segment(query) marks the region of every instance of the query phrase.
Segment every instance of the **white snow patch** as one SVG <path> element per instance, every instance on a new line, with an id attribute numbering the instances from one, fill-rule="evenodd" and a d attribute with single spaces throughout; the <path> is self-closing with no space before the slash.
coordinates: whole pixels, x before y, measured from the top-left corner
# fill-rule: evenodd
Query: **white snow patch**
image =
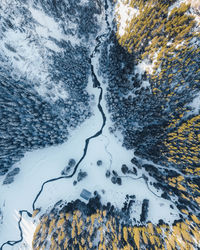
<path id="1" fill-rule="evenodd" d="M 135 66 L 135 74 L 138 73 L 141 75 L 144 74 L 145 71 L 150 73 L 151 75 L 153 71 L 153 62 L 152 64 L 147 61 L 149 60 L 144 59 L 146 60 L 142 60 L 139 64 Z"/>
<path id="2" fill-rule="evenodd" d="M 142 83 L 141 87 L 146 88 L 150 87 L 150 84 L 148 80 L 146 81 L 142 81 Z"/>
<path id="3" fill-rule="evenodd" d="M 91 192 L 97 191 L 101 194 L 101 199 L 104 204 L 110 202 L 119 208 L 122 208 L 125 200 L 126 194 L 132 195 L 136 195 L 136 202 L 132 212 L 131 217 L 140 220 L 141 208 L 143 199 L 149 199 L 150 203 L 148 219 L 155 223 L 162 219 L 166 222 L 170 223 L 174 221 L 174 219 L 178 217 L 178 211 L 170 208 L 171 202 L 162 198 L 156 196 L 148 189 L 144 179 L 134 179 L 132 178 L 142 177 L 143 171 L 138 169 L 138 176 L 124 176 L 121 172 L 121 167 L 123 163 L 130 167 L 133 165 L 130 162 L 133 156 L 133 152 L 129 151 L 122 147 L 120 142 L 112 135 L 108 133 L 108 128 L 111 124 L 111 122 L 108 118 L 108 123 L 104 130 L 102 135 L 90 142 L 87 154 L 85 158 L 78 168 L 83 170 L 81 171 L 86 171 L 88 175 L 87 177 L 75 186 L 73 186 L 73 182 L 77 177 L 78 171 L 72 179 L 65 179 L 46 185 L 43 192 L 37 202 L 37 207 L 41 207 L 43 208 L 54 205 L 57 200 L 64 200 L 71 201 L 80 198 L 80 194 L 83 188 L 87 189 Z M 105 177 L 106 170 L 115 170 L 122 179 L 122 186 L 112 184 L 111 180 Z M 103 161 L 103 165 L 99 167 L 96 163 L 99 159 Z M 153 190 L 160 197 L 161 192 Z M 104 111 L 106 107 L 103 105 Z M 107 118 L 109 117 L 106 112 Z"/>
<path id="4" fill-rule="evenodd" d="M 48 75 L 47 70 L 47 66 L 45 62 L 45 56 L 43 53 L 42 49 L 33 42 L 29 41 L 28 39 L 28 35 L 19 31 L 10 30 L 5 33 L 5 37 L 4 41 L 1 41 L 0 46 L 1 50 L 4 54 L 9 60 L 14 69 L 20 72 L 21 72 L 22 77 L 26 77 L 31 80 L 36 80 L 40 82 L 42 82 L 46 81 Z M 13 47 L 17 52 L 15 53 L 5 48 L 4 43 L 5 42 Z M 18 60 L 15 59 L 14 56 L 17 57 Z"/>
<path id="5" fill-rule="evenodd" d="M 63 39 L 64 37 L 64 36 L 61 31 L 59 25 L 54 19 L 38 9 L 31 7 L 29 7 L 29 9 L 33 17 L 41 26 L 37 26 L 36 29 L 37 33 L 43 36 L 47 36 L 48 37 L 50 35 L 54 37 L 59 40 Z"/>
<path id="6" fill-rule="evenodd" d="M 120 209 L 123 205 L 126 194 L 132 194 L 136 195 L 136 205 L 133 209 L 132 214 L 132 218 L 139 220 L 142 202 L 145 198 L 150 200 L 150 205 L 148 219 L 156 223 L 160 218 L 167 222 L 173 222 L 178 216 L 178 212 L 170 208 L 170 201 L 158 197 L 149 191 L 145 182 L 143 179 L 134 180 L 130 177 L 122 177 L 122 186 L 112 184 L 111 180 L 105 177 L 105 173 L 108 169 L 117 171 L 121 176 L 121 165 L 124 163 L 131 167 L 130 161 L 133 156 L 133 151 L 128 151 L 122 147 L 120 141 L 115 137 L 109 133 L 109 128 L 112 124 L 110 120 L 106 107 L 106 102 L 102 99 L 102 106 L 107 118 L 107 122 L 102 135 L 90 141 L 86 158 L 85 158 L 78 168 L 89 173 L 87 177 L 74 187 L 72 182 L 76 179 L 79 169 L 73 178 L 69 179 L 64 179 L 46 184 L 42 193 L 36 203 L 36 207 L 42 207 L 42 212 L 45 212 L 48 207 L 54 205 L 57 201 L 61 199 L 69 201 L 79 198 L 83 187 L 92 192 L 96 190 L 101 194 L 103 203 L 110 202 Z M 18 240 L 20 236 L 17 224 L 19 219 L 17 211 L 24 209 L 32 212 L 32 203 L 40 189 L 43 182 L 51 178 L 59 177 L 61 172 L 66 166 L 70 158 L 74 158 L 78 162 L 82 155 L 85 143 L 85 139 L 96 133 L 100 128 L 102 124 L 102 117 L 97 107 L 97 103 L 99 95 L 99 90 L 92 88 L 91 78 L 88 87 L 88 92 L 95 95 L 93 110 L 95 115 L 88 119 L 79 127 L 70 133 L 71 135 L 68 141 L 64 144 L 34 151 L 26 154 L 16 166 L 20 167 L 21 171 L 15 178 L 14 183 L 1 186 L 0 206 L 3 207 L 3 214 L 4 216 L 3 223 L 0 227 L 0 245 L 7 240 Z M 24 214 L 22 223 L 23 233 L 27 245 L 34 229 L 34 225 L 28 219 Z M 6 245 L 4 249 L 22 249 L 17 245 L 13 247 Z M 144 61 L 142 65 L 137 66 L 141 72 L 147 65 Z M 103 166 L 99 167 L 95 164 L 100 158 L 103 162 Z M 95 57 L 94 62 L 96 71 L 98 62 Z M 138 178 L 143 174 L 142 170 L 138 170 Z M 104 86 L 104 93 L 106 93 L 106 87 Z M 4 178 L 0 178 L 1 184 Z M 104 195 L 101 190 L 105 190 Z M 158 191 L 156 195 L 161 195 Z"/>
<path id="7" fill-rule="evenodd" d="M 28 79 L 34 86 L 39 95 L 47 97 L 48 93 L 53 102 L 59 98 L 68 98 L 68 94 L 65 89 L 60 87 L 58 83 L 53 81 L 50 76 L 49 67 L 53 62 L 51 59 L 52 52 L 62 52 L 62 48 L 49 38 L 52 37 L 58 41 L 62 40 L 71 42 L 72 46 L 76 45 L 80 45 L 81 41 L 76 35 L 65 35 L 59 22 L 52 17 L 48 16 L 42 9 L 35 9 L 30 2 L 28 6 L 24 4 L 23 8 L 28 8 L 31 16 L 35 19 L 34 22 L 29 22 L 29 25 L 24 24 L 23 29 L 22 27 L 25 17 L 17 11 L 13 15 L 17 13 L 15 17 L 15 22 L 16 30 L 8 29 L 0 35 L 0 44 L 1 56 L 5 59 L 7 68 L 12 69 L 11 76 L 18 80 Z M 3 2 L 1 14 L 4 18 L 8 18 L 10 14 L 9 10 L 12 3 L 8 1 Z M 76 24 L 69 20 L 66 20 L 67 27 L 77 29 Z M 47 89 L 49 84 L 53 86 L 52 90 Z M 18 3 L 14 1 L 12 5 L 17 6 Z"/>
<path id="8" fill-rule="evenodd" d="M 34 84 L 38 84 L 35 87 L 36 91 L 42 96 L 46 97 L 47 93 L 54 93 L 54 98 L 51 99 L 55 100 L 60 97 L 66 99 L 68 95 L 65 89 L 60 86 L 63 86 L 56 82 L 56 84 L 50 79 L 49 68 L 51 61 L 49 57 L 47 59 L 47 51 L 45 47 L 38 44 L 34 42 L 34 36 L 23 33 L 18 30 L 10 30 L 4 33 L 5 36 L 3 40 L 0 41 L 0 46 L 1 52 L 11 65 L 14 70 L 10 73 L 14 78 L 19 80 L 24 78 L 30 80 Z M 47 47 L 55 51 L 59 52 L 58 46 L 49 40 L 45 40 L 44 43 Z M 5 43 L 11 46 L 17 51 L 15 52 L 6 48 Z M 51 92 L 47 88 L 47 84 L 52 84 L 53 89 Z"/>
<path id="9" fill-rule="evenodd" d="M 124 35 L 128 22 L 130 22 L 130 21 L 134 15 L 138 15 L 139 11 L 135 8 L 130 7 L 128 3 L 124 3 L 126 2 L 122 0 L 119 0 L 115 10 L 116 12 L 117 21 L 119 24 L 119 34 L 120 36 Z"/>
<path id="10" fill-rule="evenodd" d="M 178 216 L 176 209 L 172 210 L 170 207 L 171 202 L 158 197 L 151 192 L 143 179 L 134 180 L 129 176 L 122 176 L 121 169 L 121 164 L 127 164 L 130 168 L 132 165 L 130 161 L 133 156 L 133 152 L 129 151 L 122 147 L 120 142 L 115 137 L 109 133 L 109 128 L 112 124 L 109 118 L 109 114 L 106 110 L 106 105 L 105 100 L 102 100 L 102 106 L 107 118 L 107 122 L 102 135 L 90 141 L 87 154 L 73 178 L 61 180 L 49 183 L 43 187 L 44 189 L 36 203 L 36 208 L 42 207 L 41 212 L 45 212 L 48 207 L 53 205 L 59 200 L 65 200 L 69 202 L 80 197 L 80 193 L 84 187 L 93 193 L 96 189 L 101 195 L 103 203 L 110 202 L 119 208 L 122 208 L 126 194 L 136 195 L 136 204 L 133 208 L 131 217 L 140 220 L 141 208 L 143 199 L 150 199 L 149 208 L 148 219 L 157 224 L 159 219 L 163 219 L 164 221 L 169 223 L 174 221 Z M 3 210 L 4 216 L 3 224 L 0 227 L 0 244 L 8 240 L 18 240 L 20 236 L 17 226 L 18 218 L 15 211 L 26 209 L 32 213 L 32 203 L 40 189 L 43 182 L 52 178 L 59 177 L 61 172 L 67 165 L 70 158 L 74 158 L 77 162 L 82 156 L 86 138 L 96 133 L 100 128 L 102 124 L 102 117 L 97 107 L 97 102 L 99 94 L 99 89 L 93 89 L 91 84 L 88 88 L 90 94 L 94 93 L 95 97 L 94 116 L 87 120 L 78 128 L 71 132 L 71 136 L 67 142 L 61 145 L 33 151 L 26 154 L 16 166 L 20 167 L 21 171 L 15 178 L 14 184 L 6 185 L 1 185 L 1 191 L 0 204 L 6 203 Z M 105 177 L 106 170 L 115 170 L 122 178 L 122 185 L 112 184 L 111 180 Z M 75 186 L 73 186 L 73 181 L 76 180 L 79 169 L 87 172 L 88 176 Z M 23 231 L 24 235 L 27 234 L 27 243 L 31 233 L 27 233 L 27 226 L 32 233 L 33 225 L 28 222 L 24 222 Z M 99 160 L 103 160 L 103 165 L 99 167 L 96 163 Z M 139 177 L 143 174 L 142 170 L 138 169 L 138 176 L 132 177 Z M 8 245 L 4 249 L 11 249 Z M 162 195 L 158 191 L 156 195 Z M 15 249 L 19 249 L 17 244 Z M 104 94 L 106 90 L 104 85 Z M 103 194 L 102 190 L 106 191 Z"/>
<path id="11" fill-rule="evenodd" d="M 71 136 L 67 142 L 61 145 L 42 149 L 26 153 L 19 163 L 15 165 L 21 169 L 20 174 L 15 177 L 14 183 L 7 185 L 2 185 L 3 177 L 0 178 L 1 190 L 0 203 L 0 207 L 3 208 L 3 224 L 0 225 L 0 245 L 8 240 L 18 240 L 20 236 L 17 226 L 18 221 L 15 217 L 15 211 L 17 211 L 25 209 L 31 212 L 32 210 L 32 203 L 40 189 L 43 182 L 48 179 L 60 176 L 61 171 L 66 167 L 70 158 L 74 158 L 77 162 L 82 156 L 86 138 L 96 133 L 96 131 L 100 129 L 102 123 L 102 119 L 101 115 L 97 109 L 97 103 L 94 108 L 94 112 L 96 115 L 87 120 L 78 128 L 71 132 Z M 96 89 L 93 91 L 96 96 L 96 102 L 100 91 Z M 50 191 L 56 183 L 52 184 L 48 186 Z M 44 200 L 48 202 L 48 198 Z M 46 209 L 47 205 L 43 208 Z M 4 246 L 8 247 L 9 250 L 9 246 Z"/>
<path id="12" fill-rule="evenodd" d="M 40 37 L 44 39 L 45 45 L 51 49 L 57 51 L 61 51 L 61 49 L 54 43 L 48 39 L 50 36 L 55 38 L 57 40 L 65 40 L 70 41 L 73 46 L 75 45 L 79 45 L 80 44 L 80 40 L 77 36 L 76 34 L 72 35 L 65 35 L 62 30 L 59 24 L 54 18 L 49 16 L 41 10 L 33 7 L 29 7 L 29 9 L 33 17 L 38 24 L 36 26 L 36 32 Z M 66 25 L 66 26 L 71 28 L 70 29 L 78 30 L 77 29 L 77 24 L 73 23 L 72 21 L 66 20 L 65 19 Z"/>
<path id="13" fill-rule="evenodd" d="M 182 3 L 187 2 L 184 0 L 178 0 L 168 8 L 168 16 L 169 16 L 171 12 L 175 7 L 178 8 L 179 8 Z"/>
<path id="14" fill-rule="evenodd" d="M 177 49 L 182 46 L 184 45 L 185 41 L 180 42 L 182 43 L 177 44 L 175 48 Z"/>
<path id="15" fill-rule="evenodd" d="M 29 9 L 33 17 L 37 23 L 35 29 L 37 35 L 39 35 L 45 45 L 46 46 L 51 49 L 57 52 L 61 51 L 63 50 L 56 45 L 56 44 L 49 40 L 49 37 L 52 37 L 59 41 L 59 40 L 63 40 L 70 41 L 73 46 L 78 45 L 80 45 L 81 40 L 78 38 L 76 34 L 72 35 L 65 35 L 62 30 L 59 24 L 59 22 L 56 22 L 54 18 L 49 16 L 41 10 L 37 9 L 33 7 L 29 7 Z M 72 21 L 66 20 L 65 19 L 66 25 L 66 26 L 71 28 L 70 29 L 78 30 L 77 29 L 77 24 L 73 23 Z"/>
<path id="16" fill-rule="evenodd" d="M 28 217 L 27 215 L 23 215 L 22 222 L 21 220 L 21 225 L 23 233 L 23 241 L 18 245 L 16 245 L 17 249 L 23 250 L 32 249 L 32 243 L 33 237 L 36 227 L 37 226 L 33 223 L 32 218 Z"/>
<path id="17" fill-rule="evenodd" d="M 192 109 L 192 113 L 197 114 L 199 113 L 200 107 L 200 92 L 193 100 L 190 104 L 189 106 L 192 107 L 193 111 Z"/>

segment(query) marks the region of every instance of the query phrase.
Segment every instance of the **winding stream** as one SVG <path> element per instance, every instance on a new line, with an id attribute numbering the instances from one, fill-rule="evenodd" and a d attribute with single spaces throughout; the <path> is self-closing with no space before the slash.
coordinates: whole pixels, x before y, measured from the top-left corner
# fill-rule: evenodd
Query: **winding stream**
<path id="1" fill-rule="evenodd" d="M 99 81 L 94 71 L 94 65 L 92 64 L 92 60 L 95 56 L 96 53 L 102 42 L 102 38 L 106 39 L 111 30 L 110 25 L 108 21 L 108 15 L 107 11 L 108 9 L 108 5 L 107 0 L 105 0 L 104 4 L 105 12 L 105 19 L 108 31 L 109 32 L 100 35 L 95 38 L 97 39 L 95 39 L 97 43 L 95 47 L 90 56 L 91 73 L 92 77 L 93 85 L 94 88 L 98 88 L 100 91 L 97 107 L 102 116 L 102 120 L 103 120 L 101 128 L 96 133 L 85 140 L 85 145 L 84 147 L 82 156 L 78 162 L 75 166 L 73 171 L 70 175 L 57 177 L 48 180 L 43 183 L 32 204 L 32 207 L 33 211 L 38 208 L 35 205 L 44 188 L 45 185 L 52 182 L 62 179 L 68 179 L 73 177 L 77 171 L 78 168 L 80 164 L 84 159 L 87 153 L 88 148 L 90 140 L 91 140 L 101 135 L 104 127 L 106 123 L 106 117 L 102 107 L 101 104 L 102 99 L 103 95 L 103 90 Z M 19 218 L 18 224 L 18 228 L 20 232 L 20 239 L 16 241 L 10 240 L 4 243 L 0 246 L 0 250 L 2 250 L 5 245 L 8 245 L 13 246 L 23 241 L 23 232 L 21 227 L 21 223 L 23 216 L 24 213 L 28 215 L 30 217 L 32 217 L 32 213 L 27 210 L 20 210 L 19 213 L 20 217 Z"/>
<path id="2" fill-rule="evenodd" d="M 32 203 L 32 209 L 33 211 L 37 209 L 36 203 L 38 199 L 43 191 L 45 185 L 49 183 L 54 182 L 61 179 L 68 179 L 73 177 L 77 171 L 79 166 L 84 159 L 86 157 L 88 148 L 90 141 L 91 140 L 101 135 L 105 126 L 106 122 L 106 116 L 101 105 L 101 103 L 103 96 L 103 90 L 96 74 L 95 73 L 94 66 L 92 62 L 92 59 L 96 57 L 95 56 L 98 51 L 98 49 L 101 45 L 104 40 L 108 37 L 111 31 L 111 28 L 108 19 L 108 5 L 107 0 L 104 1 L 105 16 L 105 20 L 107 28 L 107 32 L 100 35 L 95 38 L 97 39 L 95 39 L 97 43 L 95 47 L 90 56 L 90 60 L 91 74 L 94 88 L 98 88 L 100 91 L 98 101 L 98 106 L 97 104 L 98 109 L 101 114 L 102 118 L 102 123 L 101 127 L 95 134 L 90 136 L 89 138 L 85 139 L 85 145 L 83 151 L 83 153 L 80 159 L 75 166 L 72 173 L 69 175 L 56 177 L 48 180 L 43 183 L 33 202 Z M 23 216 L 24 213 L 30 217 L 32 217 L 32 213 L 27 210 L 20 210 L 19 212 L 18 229 L 20 233 L 20 239 L 15 241 L 14 240 L 10 240 L 4 243 L 0 246 L 0 250 L 2 250 L 5 245 L 8 245 L 13 246 L 23 241 L 23 232 L 21 227 L 21 223 Z M 149 188 L 148 183 L 144 176 L 141 176 L 137 178 L 131 178 L 135 180 L 142 179 L 144 179 L 146 183 L 148 189 L 155 195 L 160 198 L 157 194 L 156 194 Z M 107 151 L 107 147 L 108 145 L 107 144 L 105 148 L 110 157 L 110 166 L 111 168 L 112 160 L 112 155 Z"/>
<path id="3" fill-rule="evenodd" d="M 37 208 L 35 204 L 37 201 L 42 192 L 45 185 L 52 182 L 62 179 L 68 179 L 73 177 L 77 171 L 78 168 L 80 164 L 84 159 L 87 153 L 88 148 L 90 140 L 97 137 L 102 134 L 103 129 L 106 123 L 106 118 L 105 114 L 101 105 L 101 102 L 103 94 L 103 89 L 99 86 L 100 84 L 95 75 L 95 78 L 98 82 L 98 86 L 96 86 L 100 91 L 98 103 L 98 108 L 102 116 L 103 122 L 101 127 L 99 131 L 96 132 L 96 133 L 85 140 L 85 145 L 82 156 L 78 162 L 75 166 L 73 171 L 72 174 L 71 174 L 67 176 L 60 176 L 56 178 L 50 179 L 44 182 L 42 185 L 40 190 L 36 196 L 32 204 L 32 207 L 33 211 Z M 20 240 L 14 241 L 8 241 L 2 244 L 2 245 L 0 248 L 2 250 L 3 248 L 3 246 L 8 245 L 12 246 L 19 243 L 23 241 L 23 232 L 21 226 L 21 224 L 23 213 L 25 213 L 30 217 L 32 217 L 32 213 L 26 210 L 20 210 L 19 213 L 20 217 L 18 222 L 18 226 L 20 233 Z"/>

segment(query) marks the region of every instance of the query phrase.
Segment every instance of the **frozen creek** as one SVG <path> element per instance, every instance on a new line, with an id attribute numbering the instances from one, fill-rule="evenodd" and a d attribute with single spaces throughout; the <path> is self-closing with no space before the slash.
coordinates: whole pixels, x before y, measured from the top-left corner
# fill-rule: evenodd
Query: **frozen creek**
<path id="1" fill-rule="evenodd" d="M 107 13 L 106 15 L 107 33 L 101 35 L 96 38 L 97 43 L 91 55 L 91 76 L 88 85 L 88 92 L 96 97 L 92 105 L 94 115 L 83 123 L 80 127 L 71 132 L 71 136 L 67 142 L 61 145 L 33 151 L 26 154 L 20 162 L 16 164 L 21 170 L 14 183 L 1 187 L 0 207 L 2 208 L 3 217 L 0 226 L 0 249 L 31 249 L 32 237 L 36 226 L 31 216 L 34 209 L 41 208 L 40 212 L 44 213 L 49 207 L 54 205 L 57 201 L 62 200 L 71 201 L 79 198 L 83 187 L 91 192 L 98 191 L 101 195 L 101 199 L 102 203 L 110 202 L 118 208 L 122 208 L 127 194 L 136 196 L 136 203 L 132 211 L 131 217 L 139 221 L 143 199 L 148 199 L 150 203 L 148 215 L 148 220 L 157 223 L 161 218 L 166 222 L 171 223 L 178 218 L 178 211 L 169 207 L 173 203 L 160 197 L 161 194 L 156 190 L 152 190 L 143 176 L 145 170 L 138 170 L 138 174 L 136 178 L 129 176 L 120 176 L 122 180 L 122 185 L 113 184 L 110 179 L 105 177 L 106 170 L 114 170 L 120 174 L 122 164 L 130 165 L 130 162 L 133 156 L 133 152 L 127 150 L 121 146 L 121 141 L 109 132 L 109 127 L 112 125 L 106 107 L 105 99 L 106 87 L 101 84 L 102 78 L 97 74 L 98 66 L 98 49 L 101 45 L 102 41 L 109 35 L 110 30 Z M 70 158 L 74 158 L 77 162 L 71 173 L 65 176 L 60 174 Z M 79 169 L 87 172 L 88 176 L 75 186 L 72 181 L 76 180 Z M 97 167 L 96 163 L 98 160 L 102 160 L 102 165 Z M 105 10 L 109 9 L 105 0 Z"/>

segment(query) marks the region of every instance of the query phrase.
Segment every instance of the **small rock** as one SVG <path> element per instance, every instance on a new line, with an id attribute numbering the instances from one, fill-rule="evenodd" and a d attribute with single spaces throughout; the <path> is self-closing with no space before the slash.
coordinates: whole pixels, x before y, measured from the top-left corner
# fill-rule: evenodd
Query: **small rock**
<path id="1" fill-rule="evenodd" d="M 101 166 L 102 165 L 102 161 L 100 160 L 97 161 L 97 166 Z"/>
<path id="2" fill-rule="evenodd" d="M 77 181 L 79 182 L 80 181 L 87 176 L 87 172 L 83 172 L 80 170 L 79 174 L 78 172 Z"/>
<path id="3" fill-rule="evenodd" d="M 68 163 L 69 166 L 71 167 L 75 166 L 76 162 L 74 159 L 70 159 Z"/>
<path id="4" fill-rule="evenodd" d="M 132 173 L 135 175 L 137 175 L 137 170 L 134 166 L 132 169 Z"/>
<path id="5" fill-rule="evenodd" d="M 114 176 L 118 176 L 117 172 L 113 170 L 112 172 Z"/>
<path id="6" fill-rule="evenodd" d="M 117 182 L 117 177 L 113 176 L 111 179 L 111 182 L 114 184 L 118 183 Z"/>
<path id="7" fill-rule="evenodd" d="M 126 164 L 123 164 L 121 168 L 121 170 L 123 174 L 127 174 L 128 172 L 128 168 Z"/>
<path id="8" fill-rule="evenodd" d="M 139 168 L 141 168 L 141 164 L 140 163 L 135 156 L 133 159 L 132 157 L 131 163 L 135 165 Z"/>
<path id="9" fill-rule="evenodd" d="M 68 166 L 67 167 L 66 166 L 64 170 L 62 170 L 61 175 L 67 175 L 69 172 L 71 168 L 72 167 Z"/>
<path id="10" fill-rule="evenodd" d="M 117 183 L 118 185 L 122 185 L 122 181 L 121 178 L 118 177 L 117 179 Z"/>
<path id="11" fill-rule="evenodd" d="M 107 178 L 109 178 L 111 174 L 109 170 L 107 170 L 105 175 L 106 175 Z"/>

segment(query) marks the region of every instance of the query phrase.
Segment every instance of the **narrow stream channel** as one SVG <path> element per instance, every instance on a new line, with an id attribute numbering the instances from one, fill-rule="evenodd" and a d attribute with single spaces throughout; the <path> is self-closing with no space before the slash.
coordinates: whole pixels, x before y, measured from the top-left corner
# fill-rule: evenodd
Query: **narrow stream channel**
<path id="1" fill-rule="evenodd" d="M 101 135 L 105 126 L 106 122 L 106 116 L 101 105 L 101 103 L 103 96 L 103 89 L 99 80 L 98 79 L 97 75 L 95 73 L 94 67 L 95 67 L 92 62 L 92 59 L 94 59 L 98 50 L 98 49 L 104 41 L 109 35 L 111 31 L 111 28 L 108 19 L 108 4 L 107 0 L 104 1 L 105 16 L 105 20 L 107 28 L 107 32 L 100 35 L 95 38 L 97 39 L 95 39 L 97 43 L 95 47 L 90 56 L 90 61 L 91 73 L 93 85 L 94 88 L 98 88 L 100 92 L 99 94 L 98 103 L 97 107 L 102 117 L 102 123 L 101 127 L 95 134 L 90 136 L 89 138 L 85 139 L 85 145 L 83 151 L 83 153 L 80 159 L 75 166 L 72 173 L 69 175 L 56 177 L 48 180 L 43 183 L 33 202 L 32 203 L 32 208 L 33 212 L 37 208 L 36 203 L 38 199 L 43 191 L 45 185 L 52 182 L 62 179 L 68 179 L 73 177 L 77 171 L 79 166 L 84 159 L 86 157 L 88 148 L 90 141 L 91 140 Z M 29 215 L 27 216 L 32 217 L 32 213 L 26 210 L 20 210 L 19 212 L 18 229 L 20 233 L 20 239 L 15 241 L 14 240 L 10 240 L 4 243 L 0 246 L 0 250 L 2 250 L 5 245 L 13 246 L 23 241 L 23 233 L 21 225 L 21 222 L 24 214 Z M 130 178 L 133 179 L 133 180 L 144 179 L 145 182 L 149 191 L 159 198 L 163 199 L 162 198 L 152 191 L 146 178 L 145 175 L 143 175 L 137 178 Z M 131 177 L 129 176 L 123 176 L 129 178 Z M 111 161 L 110 165 L 111 163 L 112 165 L 112 159 Z M 175 204 L 173 201 L 171 202 Z"/>
<path id="2" fill-rule="evenodd" d="M 108 21 L 108 15 L 107 11 L 108 9 L 108 5 L 107 0 L 105 0 L 104 4 L 105 12 L 105 19 L 107 26 L 108 32 L 100 35 L 96 37 L 97 44 L 96 45 L 90 57 L 90 62 L 92 79 L 94 88 L 98 88 L 100 91 L 97 107 L 102 116 L 102 121 L 103 119 L 102 125 L 99 131 L 96 132 L 96 133 L 85 140 L 85 145 L 83 151 L 83 155 L 75 166 L 73 171 L 71 175 L 65 176 L 61 176 L 54 178 L 48 180 L 43 183 L 32 204 L 32 206 L 33 212 L 36 208 L 37 210 L 36 203 L 41 194 L 43 190 L 45 185 L 52 182 L 62 179 L 68 179 L 73 177 L 77 171 L 78 168 L 80 164 L 84 159 L 87 153 L 88 148 L 90 140 L 91 140 L 101 135 L 104 127 L 106 123 L 106 117 L 102 107 L 101 104 L 102 99 L 103 95 L 103 90 L 97 76 L 96 75 L 94 71 L 94 66 L 92 63 L 92 59 L 94 58 L 98 48 L 100 47 L 102 42 L 102 38 L 107 38 L 107 37 L 110 33 L 111 30 L 110 25 Z M 32 217 L 32 213 L 26 210 L 20 210 L 19 213 L 20 217 L 19 218 L 18 224 L 18 228 L 20 232 L 20 239 L 16 241 L 10 240 L 6 242 L 1 245 L 0 250 L 2 250 L 5 245 L 8 245 L 13 246 L 23 241 L 23 232 L 21 227 L 21 223 L 24 212 L 26 214 L 30 217 Z"/>

